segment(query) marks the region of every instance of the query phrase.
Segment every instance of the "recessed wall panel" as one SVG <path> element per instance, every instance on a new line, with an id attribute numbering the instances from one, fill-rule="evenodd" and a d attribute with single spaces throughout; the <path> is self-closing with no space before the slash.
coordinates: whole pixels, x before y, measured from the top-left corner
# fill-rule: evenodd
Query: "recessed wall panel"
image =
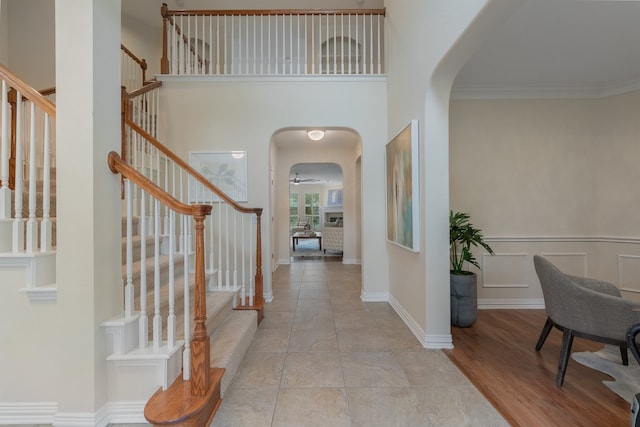
<path id="1" fill-rule="evenodd" d="M 530 285 L 527 280 L 529 271 L 529 255 L 524 253 L 518 253 L 506 254 L 505 253 L 492 255 L 488 254 L 482 254 L 483 288 L 526 288 Z"/>

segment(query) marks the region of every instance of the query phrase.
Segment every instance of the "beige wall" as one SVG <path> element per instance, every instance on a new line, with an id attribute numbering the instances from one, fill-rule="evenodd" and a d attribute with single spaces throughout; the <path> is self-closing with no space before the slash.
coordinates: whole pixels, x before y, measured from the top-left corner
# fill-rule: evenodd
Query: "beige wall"
<path id="1" fill-rule="evenodd" d="M 387 3 L 387 17 L 385 23 L 385 35 L 389 80 L 389 131 L 387 138 L 391 138 L 412 119 L 420 120 L 420 205 L 421 253 L 414 254 L 388 243 L 390 274 L 390 300 L 425 346 L 436 348 L 452 346 L 450 330 L 448 246 L 449 177 L 448 160 L 449 141 L 448 116 L 451 85 L 458 71 L 475 50 L 522 1 L 516 0 L 501 0 L 450 2 L 434 0 L 401 0 Z"/>
<path id="2" fill-rule="evenodd" d="M 12 72 L 36 89 L 43 89 L 55 86 L 55 21 L 54 17 L 55 5 L 54 0 L 3 0 L 2 8 L 7 10 L 7 30 L 11 37 L 3 43 L 7 43 L 7 53 L 6 64 Z M 0 36 L 4 30 L 0 28 Z"/>
<path id="3" fill-rule="evenodd" d="M 263 259 L 266 297 L 270 298 L 272 262 L 268 262 L 269 253 L 273 261 L 278 255 L 275 248 L 288 244 L 288 220 L 275 223 L 280 217 L 288 218 L 289 166 L 302 161 L 326 161 L 340 164 L 344 174 L 345 200 L 354 205 L 345 204 L 345 212 L 355 212 L 357 190 L 354 166 L 359 153 L 353 153 L 347 170 L 345 158 L 323 157 L 308 154 L 287 164 L 282 163 L 272 149 L 273 136 L 283 129 L 319 126 L 326 128 L 350 129 L 358 134 L 362 150 L 362 175 L 366 177 L 362 184 L 362 211 L 367 213 L 362 225 L 362 258 L 369 261 L 363 265 L 363 295 L 388 295 L 386 251 L 384 240 L 384 150 L 386 130 L 386 82 L 383 77 L 367 78 L 356 81 L 348 79 L 296 78 L 248 78 L 221 79 L 215 78 L 164 78 L 161 102 L 161 124 L 160 140 L 165 143 L 182 158 L 188 158 L 189 151 L 204 150 L 222 151 L 229 150 L 246 150 L 248 154 L 249 178 L 249 206 L 264 207 Z M 345 227 L 345 240 L 354 246 L 357 234 L 349 235 Z M 284 206 L 283 213 L 270 204 L 273 193 L 276 206 Z"/>
<path id="4" fill-rule="evenodd" d="M 543 253 L 574 274 L 586 274 L 612 281 L 623 288 L 640 291 L 640 286 L 632 278 L 640 272 L 640 262 L 637 257 L 640 240 L 640 223 L 635 212 L 640 206 L 640 169 L 636 166 L 640 153 L 640 123 L 637 119 L 637 107 L 640 103 L 640 91 L 600 99 L 546 100 L 456 100 L 451 103 L 450 181 L 452 209 L 470 213 L 474 224 L 483 230 L 498 255 L 486 258 L 478 297 L 486 306 L 535 304 L 540 302 L 541 294 L 536 276 L 532 269 L 532 254 Z"/>
<path id="5" fill-rule="evenodd" d="M 0 63 L 8 67 L 8 41 L 9 37 L 8 12 L 7 0 L 0 0 Z"/>

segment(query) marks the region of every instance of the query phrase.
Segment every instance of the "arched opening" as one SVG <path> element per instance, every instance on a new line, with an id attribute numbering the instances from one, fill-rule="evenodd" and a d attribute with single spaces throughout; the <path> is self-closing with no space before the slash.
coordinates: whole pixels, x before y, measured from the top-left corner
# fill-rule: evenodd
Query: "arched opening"
<path id="1" fill-rule="evenodd" d="M 290 168 L 289 203 L 289 223 L 291 240 L 290 255 L 291 262 L 306 260 L 313 260 L 334 261 L 342 257 L 344 247 L 343 242 L 344 219 L 343 192 L 343 177 L 342 168 L 337 163 L 297 163 Z"/>
<path id="2" fill-rule="evenodd" d="M 324 228 L 333 228 L 342 225 L 343 237 L 341 251 L 331 245 L 325 254 L 325 237 L 322 237 L 322 256 L 342 256 L 341 261 L 345 264 L 360 264 L 360 250 L 361 223 L 360 211 L 361 185 L 359 161 L 362 149 L 359 135 L 351 129 L 331 128 L 324 127 L 325 135 L 321 141 L 312 141 L 307 134 L 307 128 L 290 128 L 277 131 L 273 136 L 271 150 L 271 175 L 272 232 L 271 236 L 273 270 L 277 269 L 278 265 L 291 263 L 293 233 L 302 231 L 315 232 L 321 235 Z M 307 242 L 319 251 L 319 241 Z M 309 225 L 305 231 L 306 216 L 309 216 Z M 329 233 L 337 233 L 333 229 Z"/>

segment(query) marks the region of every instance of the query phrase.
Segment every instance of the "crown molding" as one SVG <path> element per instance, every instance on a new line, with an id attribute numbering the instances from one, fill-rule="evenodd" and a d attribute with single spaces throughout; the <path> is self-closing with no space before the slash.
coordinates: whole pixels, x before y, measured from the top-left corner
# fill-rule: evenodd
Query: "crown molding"
<path id="1" fill-rule="evenodd" d="M 512 99 L 594 99 L 617 95 L 640 90 L 640 79 L 636 80 L 620 82 L 615 82 L 600 86 L 584 87 L 577 86 L 573 87 L 565 86 L 518 86 L 484 85 L 453 86 L 451 93 L 451 100 L 471 100 Z"/>

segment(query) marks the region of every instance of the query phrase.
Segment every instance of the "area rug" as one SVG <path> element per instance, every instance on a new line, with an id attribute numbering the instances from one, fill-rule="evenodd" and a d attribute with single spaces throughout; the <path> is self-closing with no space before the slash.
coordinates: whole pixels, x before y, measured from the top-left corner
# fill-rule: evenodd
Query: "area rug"
<path id="1" fill-rule="evenodd" d="M 328 251 L 319 250 L 319 242 L 315 239 L 300 239 L 296 245 L 296 250 L 293 252 L 290 241 L 290 255 L 293 260 L 323 260 L 327 261 L 342 260 L 342 252 Z"/>
<path id="2" fill-rule="evenodd" d="M 572 354 L 572 358 L 583 365 L 602 372 L 614 378 L 612 381 L 602 381 L 606 386 L 631 404 L 634 395 L 640 392 L 640 366 L 630 353 L 629 356 L 629 366 L 622 365 L 619 348 L 611 345 L 606 345 L 603 349 L 597 352 L 578 352 Z"/>

